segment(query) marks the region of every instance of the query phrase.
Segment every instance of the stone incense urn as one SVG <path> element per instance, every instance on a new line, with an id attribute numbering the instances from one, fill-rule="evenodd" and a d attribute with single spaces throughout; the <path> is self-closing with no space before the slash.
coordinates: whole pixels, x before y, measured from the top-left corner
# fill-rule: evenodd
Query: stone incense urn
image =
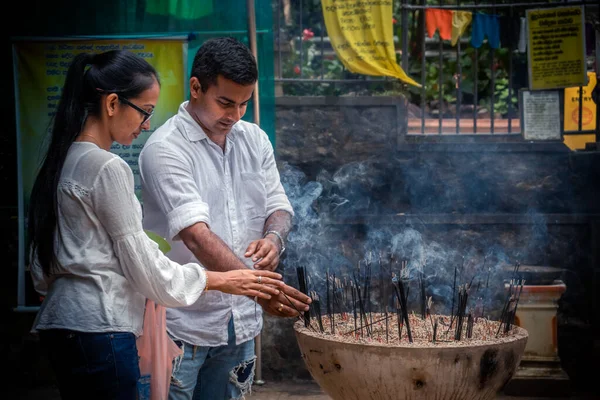
<path id="1" fill-rule="evenodd" d="M 515 373 L 525 349 L 528 333 L 523 329 L 516 326 L 510 335 L 487 341 L 426 344 L 356 343 L 334 335 L 325 335 L 308 329 L 299 321 L 293 325 L 302 356 L 311 375 L 325 392 L 335 400 L 380 400 L 413 399 L 433 400 L 452 399 L 460 400 L 493 399 Z"/>

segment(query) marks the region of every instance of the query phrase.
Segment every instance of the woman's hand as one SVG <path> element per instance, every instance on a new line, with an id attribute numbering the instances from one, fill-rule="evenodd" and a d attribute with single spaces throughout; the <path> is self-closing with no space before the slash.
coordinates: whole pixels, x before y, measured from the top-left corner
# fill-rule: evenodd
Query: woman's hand
<path id="1" fill-rule="evenodd" d="M 278 288 L 282 288 L 286 286 L 280 274 L 274 272 L 262 270 L 240 269 L 224 272 L 206 271 L 208 282 L 206 290 L 217 290 L 226 293 L 238 295 L 245 295 L 253 298 L 257 297 L 263 299 L 269 300 L 273 296 L 277 296 L 280 292 Z"/>

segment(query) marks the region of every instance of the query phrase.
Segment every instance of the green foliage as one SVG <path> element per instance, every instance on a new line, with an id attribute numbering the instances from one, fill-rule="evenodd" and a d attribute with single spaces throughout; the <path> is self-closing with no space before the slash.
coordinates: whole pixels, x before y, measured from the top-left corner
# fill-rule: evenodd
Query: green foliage
<path id="1" fill-rule="evenodd" d="M 292 47 L 292 52 L 286 58 L 282 59 L 282 77 L 286 78 L 309 79 L 315 80 L 326 79 L 343 79 L 344 73 L 344 69 L 342 64 L 337 58 L 331 59 L 325 59 L 320 56 L 321 52 L 314 41 L 306 40 L 302 44 L 296 43 Z M 296 83 L 292 85 L 286 85 L 284 93 L 288 95 L 341 95 L 340 89 L 329 83 L 316 84 L 312 83 Z"/>
<path id="2" fill-rule="evenodd" d="M 321 46 L 320 39 L 314 40 L 302 40 L 302 47 L 298 40 L 291 46 L 292 52 L 285 57 L 281 57 L 282 78 L 309 79 L 316 83 L 299 82 L 286 83 L 283 90 L 285 95 L 308 96 L 338 96 L 351 94 L 358 95 L 380 95 L 384 92 L 389 93 L 393 92 L 397 95 L 402 89 L 403 85 L 398 85 L 394 78 L 383 82 L 381 77 L 367 77 L 349 72 L 333 52 L 325 53 L 325 57 L 321 57 Z M 339 84 L 328 82 L 317 82 L 322 79 L 330 80 L 356 79 L 357 84 L 347 83 Z M 374 82 L 364 83 L 365 80 Z"/>
<path id="3" fill-rule="evenodd" d="M 439 53 L 427 59 L 425 65 L 425 104 L 439 101 L 441 88 L 441 99 L 448 104 L 457 102 L 459 64 L 460 62 L 460 74 L 461 104 L 472 104 L 476 97 L 479 106 L 484 108 L 491 112 L 492 84 L 494 97 L 494 113 L 498 113 L 504 116 L 509 112 L 509 102 L 514 111 L 518 103 L 516 90 L 513 89 L 509 100 L 508 57 L 508 49 L 496 49 L 492 54 L 492 49 L 485 45 L 478 49 L 467 47 L 461 50 L 458 64 L 455 47 L 448 50 L 447 43 L 442 51 L 443 57 L 440 66 Z M 421 60 L 412 60 L 409 64 L 409 75 L 421 77 L 423 67 Z M 410 90 L 412 103 L 421 104 L 422 90 L 411 86 Z M 442 75 L 440 81 L 440 70 Z"/>
<path id="4" fill-rule="evenodd" d="M 510 103 L 512 110 L 517 108 L 517 89 L 513 81 L 513 90 L 509 97 L 509 80 L 508 71 L 509 53 L 507 48 L 491 50 L 487 44 L 476 50 L 468 44 L 469 30 L 463 37 L 464 42 L 458 57 L 456 47 L 452 47 L 448 41 L 444 41 L 441 47 L 436 39 L 426 39 L 426 50 L 421 48 L 423 39 L 424 21 L 419 11 L 410 10 L 407 15 L 409 63 L 407 73 L 420 83 L 422 76 L 422 54 L 426 53 L 424 94 L 422 89 L 391 79 L 384 82 L 353 84 L 316 83 L 298 82 L 283 84 L 283 94 L 312 96 L 327 95 L 373 95 L 408 96 L 411 103 L 420 105 L 423 101 L 429 108 L 441 98 L 446 105 L 457 103 L 459 71 L 461 104 L 473 104 L 477 98 L 476 106 L 491 111 L 491 100 L 493 92 L 495 114 L 507 115 Z M 347 71 L 331 49 L 323 22 L 320 0 L 303 0 L 302 17 L 298 6 L 292 7 L 291 25 L 280 24 L 280 37 L 289 50 L 282 53 L 281 66 L 281 76 L 288 79 L 327 80 L 353 79 L 381 80 L 381 77 L 369 77 L 353 74 Z M 396 48 L 400 49 L 402 41 L 402 2 L 396 0 L 394 4 L 393 17 Z M 437 6 L 438 0 L 427 0 L 426 5 Z M 401 54 L 397 51 L 397 62 L 401 65 Z M 498 0 L 498 3 L 510 3 L 510 0 Z M 442 53 L 441 63 L 439 55 L 440 49 Z"/>
<path id="5" fill-rule="evenodd" d="M 514 110 L 518 107 L 518 99 L 513 90 L 512 96 L 509 92 L 508 79 L 503 77 L 496 80 L 494 94 L 494 113 L 498 113 L 504 116 L 509 113 L 509 103 L 511 109 Z M 491 112 L 491 96 L 480 100 L 480 105 L 481 105 Z"/>
<path id="6" fill-rule="evenodd" d="M 171 247 L 167 241 L 166 240 L 155 233 L 147 230 L 145 230 L 145 232 L 149 238 L 158 244 L 159 246 L 160 251 L 164 253 L 164 254 L 168 253 L 171 249 Z"/>

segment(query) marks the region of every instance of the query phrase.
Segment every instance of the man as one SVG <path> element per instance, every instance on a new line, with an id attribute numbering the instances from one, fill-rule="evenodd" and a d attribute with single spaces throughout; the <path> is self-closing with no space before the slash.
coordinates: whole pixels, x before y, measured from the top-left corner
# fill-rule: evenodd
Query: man
<path id="1" fill-rule="evenodd" d="M 258 126 L 241 120 L 251 99 L 258 74 L 255 60 L 247 47 L 232 38 L 219 38 L 206 41 L 195 56 L 190 81 L 190 100 L 182 103 L 177 114 L 153 133 L 139 156 L 145 228 L 156 232 L 169 239 L 173 247 L 168 256 L 177 261 L 199 260 L 206 269 L 217 271 L 245 268 L 274 270 L 285 247 L 285 240 L 290 229 L 293 210 L 281 184 L 274 157 L 273 148 L 266 134 Z M 170 400 L 189 399 L 215 400 L 243 398 L 251 386 L 254 373 L 254 339 L 262 329 L 262 309 L 273 315 L 291 317 L 308 308 L 309 298 L 290 286 L 269 301 L 259 300 L 259 306 L 248 297 L 227 295 L 219 292 L 207 292 L 193 306 L 167 310 L 167 331 L 184 350 L 182 358 L 175 361 L 170 391 Z"/>

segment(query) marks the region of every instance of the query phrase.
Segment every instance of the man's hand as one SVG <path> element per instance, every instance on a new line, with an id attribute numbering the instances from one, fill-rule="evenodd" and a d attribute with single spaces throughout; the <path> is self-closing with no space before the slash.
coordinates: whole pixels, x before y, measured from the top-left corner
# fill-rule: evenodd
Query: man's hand
<path id="1" fill-rule="evenodd" d="M 262 239 L 251 242 L 244 255 L 248 258 L 251 257 L 254 264 L 254 269 L 274 271 L 277 267 L 279 263 L 280 244 L 277 238 L 273 240 L 269 234 L 267 237 Z"/>
<path id="2" fill-rule="evenodd" d="M 291 286 L 286 285 L 278 288 L 280 293 L 269 300 L 263 299 L 258 299 L 258 302 L 268 314 L 279 317 L 297 317 L 300 312 L 308 311 L 312 299 Z"/>

